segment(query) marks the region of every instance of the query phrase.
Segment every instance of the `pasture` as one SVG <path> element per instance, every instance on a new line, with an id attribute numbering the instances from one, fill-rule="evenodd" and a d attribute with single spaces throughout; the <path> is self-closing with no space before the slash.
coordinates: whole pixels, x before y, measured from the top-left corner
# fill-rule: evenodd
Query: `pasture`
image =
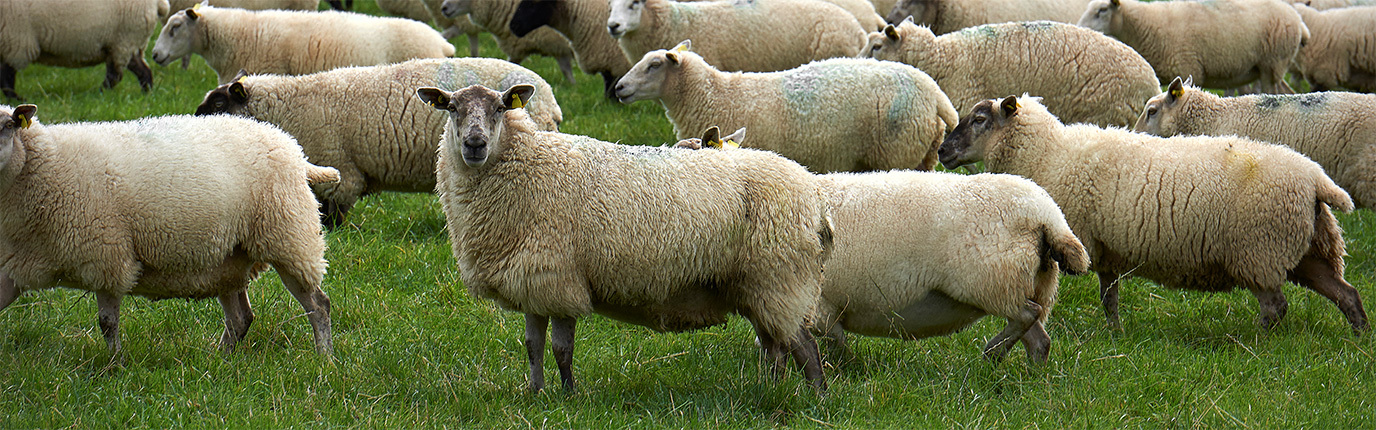
<path id="1" fill-rule="evenodd" d="M 248 290 L 258 319 L 233 354 L 218 351 L 223 314 L 217 301 L 127 299 L 122 307 L 123 357 L 114 360 L 100 337 L 94 295 L 66 288 L 28 293 L 0 314 L 0 428 L 172 427 L 749 428 L 1064 428 L 1068 427 L 1231 428 L 1351 428 L 1372 426 L 1376 408 L 1376 334 L 1354 335 L 1335 305 L 1313 292 L 1288 284 L 1289 314 L 1275 330 L 1264 331 L 1256 324 L 1257 304 L 1247 291 L 1213 294 L 1169 290 L 1135 278 L 1122 286 L 1123 333 L 1107 329 L 1094 276 L 1062 277 L 1059 300 L 1046 326 L 1053 343 L 1048 366 L 1030 366 L 1020 346 L 1002 363 L 986 362 L 979 350 L 1005 323 L 989 317 L 955 336 L 917 341 L 850 337 L 860 361 L 842 369 L 827 368 L 829 391 L 818 396 L 796 372 L 776 382 L 760 364 L 750 325 L 737 317 L 724 326 L 684 334 L 661 334 L 594 316 L 579 323 L 574 363 L 581 389 L 571 395 L 554 386 L 539 394 L 527 393 L 522 316 L 470 297 L 459 281 L 439 204 L 433 195 L 384 193 L 365 197 L 350 214 L 348 224 L 327 234 L 330 268 L 323 288 L 333 301 L 334 361 L 315 355 L 303 310 L 270 271 Z M 101 90 L 104 68 L 68 69 L 32 66 L 19 73 L 17 89 L 45 123 L 116 120 L 192 112 L 216 78 L 199 56 L 188 70 L 154 65 L 155 87 L 143 94 L 130 74 L 113 90 Z M 600 78 L 579 73 L 577 86 L 564 81 L 553 59 L 536 57 L 525 63 L 551 83 L 566 118 L 560 131 L 629 144 L 660 144 L 674 139 L 659 103 L 617 104 L 602 98 Z M 1376 296 L 1376 213 L 1339 214 L 1349 251 L 1347 278 L 1371 304 Z M 343 121 L 385 121 L 389 112 L 380 111 Z M 483 55 L 503 58 L 491 39 L 484 39 Z M 357 8 L 376 14 L 376 6 L 364 0 Z M 547 361 L 547 377 L 555 381 L 553 359 Z M 463 37 L 453 41 L 465 52 Z"/>

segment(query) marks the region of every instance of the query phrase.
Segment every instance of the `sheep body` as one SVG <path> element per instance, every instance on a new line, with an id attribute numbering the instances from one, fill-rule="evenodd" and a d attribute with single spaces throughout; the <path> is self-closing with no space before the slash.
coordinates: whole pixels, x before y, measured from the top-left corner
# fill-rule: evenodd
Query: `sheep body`
<path id="1" fill-rule="evenodd" d="M 1033 98 L 1010 98 L 981 102 L 942 145 L 941 160 L 948 168 L 981 160 L 989 171 L 1022 175 L 1044 187 L 1060 206 L 1071 228 L 1084 244 L 1099 277 L 1105 309 L 1111 324 L 1117 325 L 1117 287 L 1119 275 L 1136 275 L 1170 287 L 1209 291 L 1227 291 L 1239 285 L 1253 292 L 1261 305 L 1261 324 L 1268 328 L 1279 322 L 1287 309 L 1282 287 L 1288 278 L 1336 302 L 1356 331 L 1366 329 L 1367 319 L 1356 291 L 1342 278 L 1344 247 L 1341 230 L 1329 209 L 1352 210 L 1351 198 L 1327 177 L 1319 165 L 1288 148 L 1235 137 L 1157 137 L 1115 128 L 1105 129 L 1083 124 L 1064 126 Z"/>
<path id="2" fill-rule="evenodd" d="M 89 67 L 102 63 L 106 65 L 105 87 L 110 88 L 122 80 L 124 68 L 134 73 L 145 92 L 152 87 L 152 74 L 143 58 L 144 50 L 160 18 L 168 12 L 168 0 L 107 0 L 96 2 L 85 0 L 0 0 L 0 74 L 0 88 L 7 97 L 18 98 L 15 88 L 17 73 L 32 63 L 71 68 Z"/>
<path id="3" fill-rule="evenodd" d="M 833 4 L 811 0 L 768 0 L 700 2 L 676 2 L 668 0 L 637 0 L 633 9 L 629 0 L 611 0 L 611 12 L 608 22 L 625 56 L 631 62 L 639 61 L 649 51 L 671 47 L 683 40 L 694 40 L 696 50 L 709 64 L 726 71 L 768 72 L 792 69 L 808 62 L 836 57 L 856 57 L 866 40 L 865 31 L 849 12 Z"/>
<path id="4" fill-rule="evenodd" d="M 316 191 L 323 203 L 327 225 L 333 227 L 341 223 L 348 211 L 361 196 L 379 191 L 432 192 L 435 188 L 435 156 L 446 115 L 431 109 L 413 108 L 401 109 L 379 118 L 375 112 L 381 106 L 409 106 L 416 103 L 411 91 L 425 85 L 453 89 L 478 84 L 506 88 L 519 84 L 531 84 L 537 87 L 537 97 L 527 109 L 541 130 L 555 130 L 562 119 L 562 113 L 549 85 L 534 72 L 503 60 L 482 58 L 456 58 L 451 59 L 423 59 L 388 65 L 342 68 L 303 76 L 253 75 L 212 90 L 198 109 L 197 114 L 229 113 L 243 115 L 277 125 L 293 135 L 313 162 L 339 169 L 342 179 L 339 183 L 317 186 Z M 338 121 L 329 119 L 341 115 L 352 120 Z M 237 82 L 241 90 L 232 90 Z"/>
<path id="5" fill-rule="evenodd" d="M 898 23 L 912 15 L 916 23 L 927 26 L 937 35 L 941 35 L 980 25 L 1014 22 L 1044 20 L 1072 24 L 1076 23 L 1085 10 L 1089 0 L 1023 0 L 1012 2 L 993 0 L 901 0 L 888 9 L 878 9 L 887 12 L 887 22 Z"/>
<path id="6" fill-rule="evenodd" d="M 448 57 L 454 55 L 454 47 L 429 25 L 402 18 L 375 17 L 348 12 L 327 11 L 311 12 L 270 10 L 266 11 L 251 11 L 229 8 L 204 7 L 179 11 L 171 17 L 155 43 L 153 57 L 161 65 L 191 53 L 200 54 L 218 75 L 220 85 L 226 83 L 242 69 L 255 74 L 271 73 L 302 75 L 341 67 L 383 64 L 418 58 Z"/>
<path id="7" fill-rule="evenodd" d="M 1085 122 L 1103 126 L 1128 126 L 1135 121 L 1140 104 L 1159 91 L 1156 75 L 1148 62 L 1126 45 L 1102 34 L 1077 26 L 1043 21 L 982 25 L 937 37 L 932 31 L 906 20 L 897 26 L 870 35 L 868 55 L 878 59 L 897 61 L 914 66 L 930 75 L 958 109 L 968 109 L 979 101 L 1008 94 L 1023 93 L 1046 97 L 1044 104 L 1056 115 L 1068 123 Z"/>
<path id="8" fill-rule="evenodd" d="M 492 33 L 498 42 L 498 46 L 507 56 L 507 60 L 519 64 L 532 53 L 555 58 L 566 80 L 574 82 L 572 61 L 574 56 L 574 51 L 568 40 L 551 28 L 536 29 L 524 37 L 517 37 L 511 32 L 510 24 L 521 0 L 445 0 L 441 9 L 444 15 L 453 17 L 466 13 L 474 23 Z"/>
<path id="9" fill-rule="evenodd" d="M 1352 7 L 1326 10 L 1321 12 L 1301 4 L 1293 5 L 1312 34 L 1307 43 L 1301 47 L 1295 58 L 1295 63 L 1301 75 L 1317 92 L 1340 87 L 1363 92 L 1376 92 L 1376 30 L 1376 6 Z"/>
<path id="10" fill-rule="evenodd" d="M 1284 79 L 1293 58 L 1309 32 L 1297 13 L 1285 3 L 1273 0 L 1223 0 L 1144 2 L 1133 0 L 1093 0 L 1088 7 L 1078 24 L 1115 37 L 1134 49 L 1152 65 L 1161 83 L 1167 83 L 1175 77 L 1193 77 L 1194 81 L 1211 88 L 1233 88 L 1259 80 L 1263 91 L 1274 93 L 1294 93 Z"/>
<path id="11" fill-rule="evenodd" d="M 865 59 L 832 59 L 810 63 L 793 70 L 767 73 L 735 73 L 718 71 L 693 52 L 682 50 L 661 50 L 648 53 L 617 85 L 617 95 L 624 102 L 657 98 L 662 102 L 680 140 L 714 125 L 730 130 L 747 127 L 750 131 L 749 147 L 777 152 L 818 172 L 884 170 L 899 168 L 931 169 L 936 164 L 936 149 L 945 132 L 958 122 L 955 109 L 930 77 L 909 65 Z"/>
<path id="12" fill-rule="evenodd" d="M 309 165 L 291 137 L 275 127 L 244 118 L 171 116 L 120 122 L 32 125 L 21 130 L 8 125 L 0 137 L 0 274 L 15 291 L 0 291 L 0 308 L 7 306 L 18 292 L 62 286 L 96 292 L 100 325 L 110 349 L 119 351 L 118 318 L 120 298 L 131 294 L 155 299 L 219 297 L 227 313 L 223 345 L 228 350 L 241 339 L 253 318 L 244 292 L 253 278 L 271 264 L 308 313 L 318 350 L 328 354 L 331 348 L 328 298 L 319 288 L 325 272 L 324 242 L 308 183 L 339 179 L 336 170 Z M 14 109 L 0 107 L 4 122 L 22 117 L 27 105 Z"/>
<path id="13" fill-rule="evenodd" d="M 316 11 L 320 0 L 207 0 L 210 6 L 225 8 L 236 8 L 248 10 L 289 10 Z M 170 0 L 170 10 L 174 12 L 194 7 L 204 0 Z M 380 0 L 380 5 L 388 0 Z"/>

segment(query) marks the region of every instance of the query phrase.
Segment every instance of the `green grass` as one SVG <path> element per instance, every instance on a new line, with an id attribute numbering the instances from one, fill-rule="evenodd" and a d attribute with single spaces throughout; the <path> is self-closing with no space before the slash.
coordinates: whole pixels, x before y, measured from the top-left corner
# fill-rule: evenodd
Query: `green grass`
<path id="1" fill-rule="evenodd" d="M 521 317 L 469 296 L 458 280 L 437 199 L 424 194 L 383 194 L 365 198 L 350 216 L 350 224 L 328 234 L 330 269 L 324 288 L 332 299 L 336 355 L 332 362 L 315 355 L 303 312 L 270 271 L 249 290 L 258 319 L 238 351 L 227 355 L 217 350 L 222 313 L 216 301 L 126 299 L 122 312 L 125 357 L 113 362 L 97 329 L 93 295 L 66 289 L 31 292 L 0 313 L 0 427 L 466 427 L 470 428 L 751 427 L 952 427 L 1347 428 L 1372 426 L 1376 405 L 1373 335 L 1353 336 L 1335 306 L 1315 293 L 1289 285 L 1290 313 L 1278 328 L 1265 333 L 1255 323 L 1257 307 L 1249 293 L 1209 294 L 1174 291 L 1134 279 L 1123 286 L 1123 334 L 1106 330 L 1093 276 L 1063 278 L 1059 303 L 1047 327 L 1054 340 L 1050 365 L 1032 368 L 1018 348 L 1003 364 L 989 364 L 978 355 L 982 345 L 1004 322 L 988 318 L 961 334 L 917 342 L 851 337 L 861 362 L 844 370 L 828 369 L 830 392 L 816 396 L 796 374 L 777 382 L 759 367 L 751 329 L 742 321 L 690 334 L 661 334 L 592 316 L 580 322 L 575 363 L 582 390 L 570 396 L 557 389 L 528 394 Z M 214 75 L 197 56 L 190 70 L 155 66 L 156 88 L 141 94 L 131 74 L 116 89 L 102 91 L 103 68 L 59 69 L 35 66 L 20 72 L 18 89 L 46 123 L 124 119 L 191 112 L 214 83 Z M 600 78 L 580 74 L 577 87 L 564 82 L 552 60 L 537 58 L 526 63 L 551 82 L 565 112 L 564 131 L 641 145 L 671 141 L 671 129 L 657 104 L 614 105 L 600 97 Z M 1376 257 L 1376 215 L 1365 211 L 1341 217 L 1351 254 L 1347 277 L 1367 299 L 1375 298 L 1372 275 Z M 483 55 L 500 56 L 489 39 Z M 557 382 L 551 358 L 547 377 Z"/>

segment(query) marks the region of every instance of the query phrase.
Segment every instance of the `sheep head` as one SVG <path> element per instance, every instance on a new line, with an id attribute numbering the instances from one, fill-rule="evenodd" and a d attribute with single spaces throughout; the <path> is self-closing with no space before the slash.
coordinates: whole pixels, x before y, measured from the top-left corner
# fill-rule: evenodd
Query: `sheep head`
<path id="1" fill-rule="evenodd" d="M 702 148 L 725 149 L 740 148 L 740 142 L 744 140 L 746 128 L 742 127 L 732 134 L 725 136 L 720 136 L 720 129 L 716 126 L 711 126 L 704 133 L 703 137 L 699 138 L 690 138 L 681 140 L 674 145 L 675 148 L 702 149 Z"/>
<path id="2" fill-rule="evenodd" d="M 1141 132 L 1163 137 L 1172 137 L 1180 132 L 1177 122 L 1181 108 L 1187 105 L 1185 101 L 1201 92 L 1187 81 L 1182 81 L 1181 77 L 1176 77 L 1171 83 L 1166 91 L 1153 97 L 1147 101 L 1143 112 L 1134 126 L 1134 131 Z"/>
<path id="3" fill-rule="evenodd" d="M 1001 100 L 997 99 L 982 101 L 975 105 L 970 114 L 960 120 L 959 124 L 945 139 L 939 148 L 938 155 L 941 162 L 946 168 L 951 169 L 983 160 L 992 145 L 996 144 L 1002 134 L 1002 130 L 1019 111 L 1021 106 L 1016 96 L 1009 96 Z"/>
<path id="4" fill-rule="evenodd" d="M 669 71 L 679 69 L 688 55 L 697 56 L 690 52 L 691 40 L 686 40 L 670 50 L 657 50 L 646 53 L 617 83 L 614 88 L 614 94 L 621 103 L 629 104 L 639 100 L 657 99 L 663 94 L 664 82 L 669 75 Z"/>
<path id="5" fill-rule="evenodd" d="M 501 139 L 507 111 L 513 109 L 523 109 L 535 93 L 535 86 L 520 83 L 501 93 L 479 85 L 470 86 L 452 93 L 436 88 L 426 87 L 417 90 L 417 96 L 423 101 L 436 109 L 448 112 L 449 116 L 442 141 L 440 151 L 460 157 L 469 168 L 480 168 L 494 155 L 500 156 L 505 148 Z"/>
<path id="6" fill-rule="evenodd" d="M 246 71 L 241 69 L 232 82 L 221 85 L 207 93 L 204 100 L 195 111 L 195 115 L 200 116 L 218 114 L 243 114 L 243 110 L 249 98 L 249 90 L 245 85 Z"/>
<path id="7" fill-rule="evenodd" d="M 618 38 L 639 28 L 642 21 L 642 15 L 648 0 L 610 0 L 610 11 L 607 24 L 610 35 L 614 38 Z"/>
<path id="8" fill-rule="evenodd" d="M 1086 27 L 1108 35 L 1113 35 L 1121 24 L 1122 19 L 1121 12 L 1121 0 L 1096 0 L 1089 3 L 1085 12 L 1080 19 L 1078 23 L 1079 26 Z"/>
<path id="9" fill-rule="evenodd" d="M 473 0 L 445 0 L 442 4 L 440 9 L 442 14 L 446 17 L 451 19 L 470 14 L 473 8 Z"/>
<path id="10" fill-rule="evenodd" d="M 928 27 L 915 25 L 910 17 L 897 24 L 888 25 L 880 31 L 870 33 L 868 37 L 868 49 L 862 50 L 861 56 L 882 60 L 901 62 L 922 65 L 918 61 L 923 61 L 932 55 L 914 52 L 914 49 L 929 49 L 935 46 L 936 36 Z"/>
<path id="11" fill-rule="evenodd" d="M 197 7 L 183 10 L 178 12 L 171 17 L 164 26 L 154 44 L 152 55 L 153 60 L 160 65 L 165 66 L 175 59 L 186 57 L 192 53 L 200 33 L 197 29 L 201 25 L 203 16 L 201 12 L 204 8 L 199 5 Z"/>
<path id="12" fill-rule="evenodd" d="M 10 177 L 18 173 L 17 169 L 11 169 L 11 166 L 22 168 L 23 160 L 23 144 L 20 138 L 20 130 L 28 128 L 35 123 L 36 106 L 31 104 L 17 106 L 10 112 L 7 106 L 0 106 L 0 173 L 4 173 L 3 177 Z"/>

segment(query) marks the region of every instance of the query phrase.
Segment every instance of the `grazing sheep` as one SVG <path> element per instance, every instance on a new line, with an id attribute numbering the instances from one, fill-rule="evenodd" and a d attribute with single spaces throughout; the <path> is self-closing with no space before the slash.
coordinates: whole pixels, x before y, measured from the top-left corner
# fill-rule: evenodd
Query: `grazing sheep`
<path id="1" fill-rule="evenodd" d="M 562 113 L 547 83 L 534 72 L 503 60 L 481 58 L 415 60 L 391 65 L 343 68 L 302 76 L 260 75 L 244 76 L 210 91 L 196 111 L 197 115 L 227 113 L 246 116 L 277 125 L 295 136 L 312 162 L 339 169 L 342 179 L 339 183 L 316 187 L 327 227 L 333 228 L 343 223 L 347 213 L 361 196 L 381 191 L 428 192 L 435 190 L 435 158 L 446 115 L 430 109 L 398 109 L 380 118 L 376 112 L 380 106 L 409 106 L 416 101 L 411 94 L 415 88 L 427 86 L 455 89 L 477 84 L 500 88 L 521 84 L 535 85 L 539 95 L 526 109 L 541 130 L 554 131 L 562 120 Z M 345 122 L 336 118 L 354 118 Z"/>
<path id="2" fill-rule="evenodd" d="M 738 313 L 752 322 L 767 357 L 781 370 L 784 352 L 792 353 L 808 379 L 821 389 L 825 385 L 815 341 L 804 326 L 820 295 L 821 271 L 832 236 L 823 216 L 823 196 L 816 179 L 797 164 L 764 150 L 701 151 L 617 145 L 586 137 L 537 131 L 521 107 L 532 99 L 534 87 L 518 84 L 502 94 L 477 85 L 452 93 L 430 87 L 417 90 L 419 98 L 448 114 L 437 169 L 439 193 L 461 279 L 473 296 L 491 299 L 506 309 L 526 313 L 526 340 L 532 390 L 542 389 L 545 328 L 553 319 L 553 351 L 565 388 L 573 388 L 572 356 L 575 319 L 594 313 L 661 331 L 685 331 L 724 323 L 728 313 Z"/>
<path id="3" fill-rule="evenodd" d="M 909 17 L 915 18 L 916 22 L 928 27 L 937 35 L 941 35 L 980 25 L 1012 22 L 1044 20 L 1072 24 L 1077 23 L 1090 0 L 1021 0 L 1014 2 L 992 0 L 899 0 L 891 9 L 879 9 L 890 11 L 886 18 L 889 23 L 898 23 Z"/>
<path id="4" fill-rule="evenodd" d="M 449 17 L 455 17 L 466 14 L 476 24 L 492 33 L 496 39 L 499 47 L 508 57 L 508 61 L 519 64 L 532 53 L 555 58 L 566 80 L 571 83 L 575 82 L 572 63 L 574 52 L 568 40 L 552 29 L 537 29 L 527 37 L 518 37 L 510 31 L 511 21 L 520 0 L 445 0 L 441 8 L 442 14 Z"/>
<path id="5" fill-rule="evenodd" d="M 897 61 L 911 65 L 931 75 L 958 109 L 968 109 L 979 101 L 1012 93 L 1025 93 L 1046 97 L 1045 104 L 1058 117 L 1069 123 L 1086 122 L 1102 126 L 1129 126 L 1135 121 L 1140 103 L 1159 92 L 1157 77 L 1148 62 L 1126 45 L 1102 34 L 1077 26 L 1044 21 L 984 25 L 937 37 L 931 30 L 905 20 L 897 26 L 888 26 L 883 31 L 870 34 L 870 47 L 865 54 L 877 59 Z"/>
<path id="6" fill-rule="evenodd" d="M 144 92 L 152 88 L 152 73 L 143 58 L 144 50 L 161 16 L 167 15 L 169 8 L 167 0 L 2 0 L 0 4 L 0 90 L 6 97 L 19 98 L 15 90 L 17 73 L 32 63 L 61 67 L 79 68 L 106 64 L 104 88 L 112 88 L 122 80 L 126 68 L 136 76 Z"/>
<path id="7" fill-rule="evenodd" d="M 1294 92 L 1284 80 L 1293 57 L 1310 33 L 1297 13 L 1285 3 L 1274 0 L 1223 0 L 1142 2 L 1135 0 L 1093 0 L 1079 21 L 1081 25 L 1117 38 L 1140 53 L 1153 67 L 1162 84 L 1178 76 L 1192 77 L 1206 87 L 1223 89 L 1239 87 L 1259 79 L 1263 92 L 1290 94 Z"/>
<path id="8" fill-rule="evenodd" d="M 627 59 L 634 63 L 651 51 L 668 48 L 683 40 L 692 39 L 698 42 L 697 53 L 718 69 L 728 71 L 765 72 L 788 70 L 813 61 L 837 57 L 856 57 L 866 40 L 866 32 L 852 16 L 838 6 L 814 0 L 764 0 L 700 2 L 676 2 L 669 0 L 610 0 L 611 12 L 607 21 L 609 33 L 616 38 Z M 694 127 L 690 132 L 700 131 L 703 127 Z"/>
<path id="9" fill-rule="evenodd" d="M 469 56 L 476 57 L 480 55 L 480 35 L 485 32 L 482 28 L 473 23 L 467 15 L 451 18 L 444 16 L 441 11 L 443 0 L 378 0 L 377 5 L 383 11 L 389 14 L 427 23 L 433 22 L 441 31 L 441 35 L 446 39 L 452 39 L 466 34 L 469 46 Z"/>
<path id="10" fill-rule="evenodd" d="M 680 140 L 713 124 L 728 129 L 747 127 L 753 131 L 750 147 L 778 152 L 818 172 L 881 170 L 900 168 L 928 170 L 936 165 L 936 149 L 945 133 L 959 121 L 954 107 L 932 79 L 918 69 L 898 63 L 863 59 L 832 59 L 810 63 L 793 70 L 768 73 L 731 73 L 718 70 L 688 49 L 687 41 L 674 49 L 649 52 L 617 83 L 616 94 L 623 103 L 655 99 L 662 102 Z"/>
<path id="11" fill-rule="evenodd" d="M 1312 34 L 1307 43 L 1301 47 L 1295 59 L 1295 64 L 1303 78 L 1309 82 L 1315 92 L 1342 87 L 1364 92 L 1376 92 L 1376 30 L 1376 7 L 1353 7 L 1318 11 L 1297 3 L 1294 7 L 1303 19 Z"/>
<path id="12" fill-rule="evenodd" d="M 1282 289 L 1287 279 L 1313 290 L 1336 303 L 1354 330 L 1366 330 L 1367 318 L 1356 290 L 1343 279 L 1345 245 L 1330 207 L 1349 212 L 1353 206 L 1348 194 L 1331 181 L 1318 164 L 1287 148 L 1236 137 L 1156 137 L 1115 128 L 1103 129 L 1090 125 L 1063 125 L 1033 97 L 981 101 L 941 146 L 941 162 L 950 168 L 983 160 L 986 170 L 1024 176 L 1045 188 L 1063 210 L 1066 220 L 1085 246 L 1100 281 L 1102 302 L 1110 325 L 1119 328 L 1117 306 L 1120 275 L 1140 276 L 1169 287 L 1208 291 L 1227 291 L 1239 286 L 1249 289 L 1260 302 L 1260 325 L 1270 329 L 1283 318 L 1288 308 Z"/>
<path id="13" fill-rule="evenodd" d="M 273 126 L 246 119 L 223 116 L 200 118 L 181 116 L 146 118 L 137 121 L 43 125 L 36 123 L 34 105 L 0 106 L 0 249 L 0 310 L 10 305 L 21 292 L 62 286 L 96 293 L 99 325 L 110 350 L 120 353 L 119 309 L 123 296 L 134 295 L 156 299 L 218 297 L 225 312 L 225 329 L 221 342 L 227 352 L 244 336 L 254 318 L 245 290 L 251 281 L 271 264 L 286 287 L 302 305 L 313 328 L 317 352 L 331 354 L 330 300 L 319 288 L 326 269 L 325 246 L 308 183 L 339 180 L 337 171 L 308 164 L 292 137 Z"/>
<path id="14" fill-rule="evenodd" d="M 192 53 L 201 55 L 216 72 L 220 84 L 228 83 L 240 69 L 256 74 L 273 73 L 300 75 L 342 67 L 381 64 L 420 58 L 448 57 L 454 55 L 454 47 L 429 25 L 406 19 L 368 16 L 349 12 L 253 11 L 231 8 L 201 7 L 179 11 L 171 17 L 154 44 L 153 59 L 162 65 Z"/>
<path id="15" fill-rule="evenodd" d="M 1287 146 L 1307 156 L 1319 164 L 1334 181 L 1350 194 L 1358 208 L 1376 209 L 1376 116 L 1372 115 L 1372 107 L 1376 105 L 1376 95 L 1339 92 L 1312 93 L 1299 95 L 1259 95 L 1236 97 L 1220 97 L 1182 82 L 1179 78 L 1172 82 L 1167 91 L 1149 100 L 1134 130 L 1164 137 L 1179 135 L 1239 136 Z"/>

